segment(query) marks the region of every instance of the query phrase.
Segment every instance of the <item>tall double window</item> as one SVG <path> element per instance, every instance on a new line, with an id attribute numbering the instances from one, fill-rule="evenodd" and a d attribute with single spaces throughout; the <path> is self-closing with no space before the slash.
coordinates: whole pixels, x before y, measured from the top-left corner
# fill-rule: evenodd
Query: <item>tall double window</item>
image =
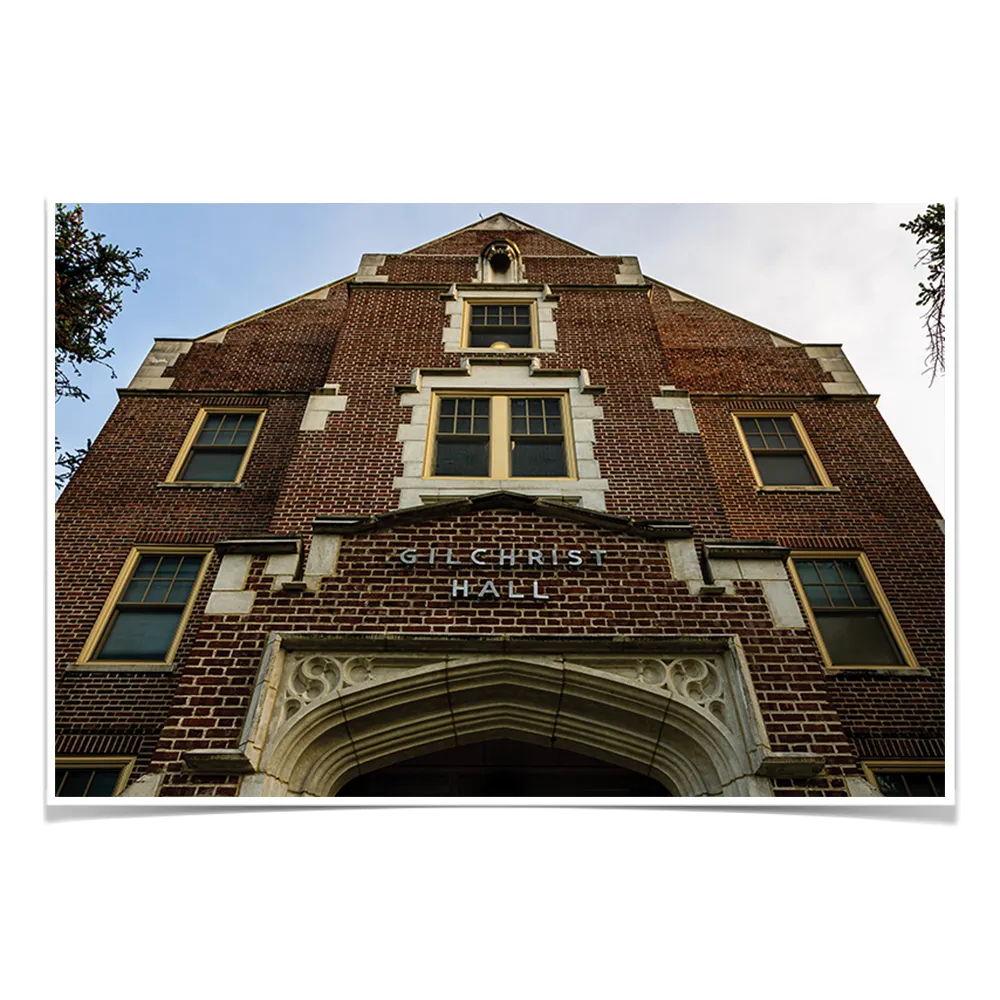
<path id="1" fill-rule="evenodd" d="M 430 476 L 497 479 L 520 478 L 571 478 L 573 474 L 568 438 L 567 400 L 564 395 L 521 395 L 501 394 L 464 396 L 441 394 L 435 397 L 432 432 L 425 474 Z"/>
<path id="2" fill-rule="evenodd" d="M 914 665 L 914 660 L 901 630 L 865 556 L 861 553 L 816 553 L 798 553 L 791 559 L 795 577 L 828 666 L 836 668 L 871 668 Z"/>
<path id="3" fill-rule="evenodd" d="M 80 662 L 101 663 L 165 664 L 172 661 L 206 567 L 208 553 L 203 549 L 147 548 L 132 551 L 84 649 Z"/>
<path id="4" fill-rule="evenodd" d="M 763 488 L 822 487 L 827 488 L 831 485 L 797 415 L 793 413 L 766 413 L 738 413 L 733 415 L 758 486 Z"/>
<path id="5" fill-rule="evenodd" d="M 199 413 L 167 477 L 167 482 L 219 484 L 240 482 L 259 432 L 264 414 L 264 410 L 236 408 L 202 408 Z"/>

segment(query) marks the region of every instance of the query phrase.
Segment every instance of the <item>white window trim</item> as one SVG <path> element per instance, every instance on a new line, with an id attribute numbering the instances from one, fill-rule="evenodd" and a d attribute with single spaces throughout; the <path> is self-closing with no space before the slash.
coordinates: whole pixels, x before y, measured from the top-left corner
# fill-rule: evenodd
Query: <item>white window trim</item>
<path id="1" fill-rule="evenodd" d="M 432 374 L 413 373 L 414 390 L 401 394 L 400 405 L 411 409 L 411 419 L 399 425 L 396 441 L 403 444 L 403 474 L 393 480 L 393 488 L 400 491 L 400 508 L 419 506 L 424 503 L 503 490 L 559 499 L 595 510 L 606 511 L 605 494 L 609 487 L 606 479 L 601 478 L 599 465 L 594 457 L 595 421 L 604 418 L 603 409 L 595 404 L 586 371 L 549 375 L 526 358 L 523 364 L 491 364 L 485 359 L 445 373 L 438 369 Z M 423 476 L 433 395 L 436 391 L 461 392 L 466 390 L 483 391 L 499 394 L 541 390 L 566 394 L 572 423 L 572 443 L 578 478 L 546 481 L 535 479 L 442 479 Z"/>

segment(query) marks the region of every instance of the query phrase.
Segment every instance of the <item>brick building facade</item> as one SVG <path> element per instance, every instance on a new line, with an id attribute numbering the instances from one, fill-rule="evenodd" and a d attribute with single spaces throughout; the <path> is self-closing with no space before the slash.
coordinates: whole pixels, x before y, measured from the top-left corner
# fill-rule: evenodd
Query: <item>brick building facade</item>
<path id="1" fill-rule="evenodd" d="M 837 345 L 802 345 L 642 275 L 636 258 L 599 256 L 502 214 L 403 254 L 365 255 L 354 275 L 196 340 L 158 340 L 56 506 L 56 793 L 177 796 L 486 795 L 858 796 L 943 794 L 944 749 L 944 542 L 941 518 L 859 378 Z"/>

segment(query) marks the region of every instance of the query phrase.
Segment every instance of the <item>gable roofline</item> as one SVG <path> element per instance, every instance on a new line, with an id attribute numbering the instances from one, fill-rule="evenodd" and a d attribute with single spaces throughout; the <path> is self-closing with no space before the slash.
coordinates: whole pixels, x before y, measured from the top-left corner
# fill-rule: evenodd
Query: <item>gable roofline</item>
<path id="1" fill-rule="evenodd" d="M 676 292 L 692 301 L 706 306 L 719 312 L 755 327 L 772 336 L 780 337 L 795 346 L 806 346 L 806 344 L 786 335 L 762 326 L 762 325 L 693 295 L 673 285 L 669 285 L 662 281 L 643 274 L 643 278 L 657 287 Z"/>
<path id="2" fill-rule="evenodd" d="M 196 342 L 212 337 L 308 298 L 323 290 L 328 290 L 355 279 L 357 272 L 352 273 L 236 320 L 203 334 L 192 337 L 160 337 L 155 340 L 182 340 Z M 676 292 L 691 300 L 751 325 L 773 336 L 779 337 L 795 346 L 806 346 L 806 344 L 725 309 L 644 273 L 643 278 L 657 287 Z M 597 257 L 601 255 L 539 228 L 505 212 L 497 212 L 479 222 L 488 221 L 501 215 L 534 231 L 581 251 L 588 256 Z M 431 240 L 417 247 L 392 256 L 400 256 L 411 253 L 466 231 L 471 231 L 480 223 L 476 222 Z M 614 257 L 622 255 L 602 255 Z"/>
<path id="3" fill-rule="evenodd" d="M 356 277 L 357 271 L 329 283 L 325 283 L 313 289 L 207 332 L 193 337 L 171 338 L 155 338 L 159 340 L 186 340 L 197 341 L 204 340 L 283 308 L 309 297 L 325 289 L 331 289 L 336 286 L 352 280 Z M 431 240 L 424 244 L 398 254 L 387 254 L 387 256 L 402 256 L 444 240 L 463 232 L 472 230 L 480 223 L 499 216 L 503 216 L 529 229 L 542 234 L 583 252 L 587 256 L 601 256 L 596 253 L 537 227 L 505 212 L 497 212 L 487 218 Z"/>
<path id="4" fill-rule="evenodd" d="M 404 254 L 414 253 L 428 246 L 448 239 L 463 232 L 472 231 L 483 222 L 487 222 L 499 216 L 503 216 L 520 225 L 581 251 L 586 255 L 595 257 L 602 256 L 590 250 L 569 241 L 564 238 L 546 231 L 532 224 L 517 218 L 506 212 L 497 212 L 490 216 L 460 228 L 452 232 L 435 238 L 425 243 L 404 252 Z M 493 230 L 497 232 L 501 230 Z"/>
<path id="5" fill-rule="evenodd" d="M 693 526 L 689 523 L 626 518 L 587 508 L 573 506 L 550 499 L 509 491 L 502 490 L 416 507 L 411 507 L 363 517 L 318 517 L 311 523 L 314 534 L 351 535 L 451 518 L 474 512 L 488 510 L 510 510 L 536 514 L 643 538 L 656 539 L 693 537 Z"/>
<path id="6" fill-rule="evenodd" d="M 155 340 L 189 340 L 193 342 L 201 341 L 234 328 L 300 301 L 307 299 L 321 291 L 329 290 L 354 278 L 357 272 L 355 272 L 336 280 L 322 284 L 313 289 L 234 321 L 216 329 L 197 336 L 179 338 L 159 337 Z"/>

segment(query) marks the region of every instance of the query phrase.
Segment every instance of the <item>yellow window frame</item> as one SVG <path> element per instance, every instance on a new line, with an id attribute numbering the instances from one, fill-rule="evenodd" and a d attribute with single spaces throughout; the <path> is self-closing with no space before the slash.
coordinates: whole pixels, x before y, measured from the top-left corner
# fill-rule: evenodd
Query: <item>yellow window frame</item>
<path id="1" fill-rule="evenodd" d="M 564 392 L 531 392 L 514 390 L 502 392 L 478 390 L 450 390 L 432 393 L 423 478 L 438 480 L 454 480 L 477 479 L 484 481 L 516 479 L 520 481 L 569 481 L 578 479 L 572 433 L 572 423 L 568 395 Z M 511 433 L 510 398 L 559 399 L 563 429 L 563 444 L 567 474 L 563 476 L 539 477 L 515 477 L 510 474 Z M 437 432 L 439 422 L 440 400 L 447 398 L 473 398 L 490 398 L 490 475 L 485 477 L 435 475 Z"/>
<path id="2" fill-rule="evenodd" d="M 739 440 L 754 478 L 757 490 L 761 492 L 797 492 L 820 491 L 827 492 L 840 489 L 832 484 L 821 461 L 812 444 L 801 420 L 795 411 L 773 410 L 745 410 L 731 413 Z M 742 427 L 741 420 L 747 418 L 775 418 L 790 419 L 806 454 L 806 459 L 817 479 L 817 484 L 771 485 L 763 483 L 754 455 Z"/>
<path id="3" fill-rule="evenodd" d="M 461 342 L 461 350 L 479 352 L 494 352 L 515 353 L 539 350 L 539 337 L 537 303 L 537 299 L 513 298 L 474 298 L 463 300 L 463 312 Z M 531 329 L 531 346 L 526 348 L 507 347 L 503 348 L 485 347 L 473 347 L 469 345 L 472 306 L 484 306 L 493 306 L 514 305 L 523 306 L 527 305 L 530 309 Z M 504 327 L 497 327 L 499 332 Z"/>
<path id="4" fill-rule="evenodd" d="M 135 756 L 79 755 L 56 755 L 53 770 L 61 768 L 75 770 L 105 769 L 115 767 L 121 768 L 112 796 L 117 796 L 124 790 L 127 785 L 136 760 Z M 57 798 L 58 788 L 54 786 L 53 791 Z"/>
<path id="5" fill-rule="evenodd" d="M 876 775 L 880 773 L 897 774 L 918 773 L 933 773 L 942 775 L 943 782 L 946 786 L 945 761 L 938 758 L 917 760 L 911 759 L 885 759 L 861 761 L 861 765 L 866 778 L 874 787 L 878 788 Z"/>
<path id="6" fill-rule="evenodd" d="M 164 482 L 185 485 L 228 485 L 241 482 L 261 429 L 266 413 L 266 408 L 256 407 L 238 407 L 215 406 L 201 407 Z M 213 414 L 236 415 L 257 415 L 255 426 L 249 441 L 244 450 L 243 457 L 234 479 L 230 480 L 188 480 L 179 478 L 186 466 L 198 437 L 208 417 Z"/>
<path id="7" fill-rule="evenodd" d="M 831 673 L 860 670 L 885 671 L 919 669 L 919 665 L 887 598 L 879 583 L 872 566 L 864 552 L 859 550 L 806 550 L 793 552 L 788 559 L 790 577 L 793 582 L 822 656 L 826 670 Z M 858 563 L 866 584 L 873 596 L 904 661 L 902 664 L 834 664 L 829 654 L 805 590 L 795 565 L 796 559 L 853 560 Z"/>
<path id="8" fill-rule="evenodd" d="M 172 663 L 180 643 L 199 591 L 207 571 L 211 549 L 206 547 L 162 546 L 140 546 L 132 548 L 101 611 L 81 652 L 76 664 L 104 668 L 126 665 L 132 666 L 139 662 L 144 666 L 164 666 Z M 116 608 L 132 577 L 140 559 L 149 555 L 189 555 L 202 557 L 201 565 L 179 620 L 173 640 L 163 660 L 113 660 L 96 658 L 106 639 L 115 616 Z"/>

